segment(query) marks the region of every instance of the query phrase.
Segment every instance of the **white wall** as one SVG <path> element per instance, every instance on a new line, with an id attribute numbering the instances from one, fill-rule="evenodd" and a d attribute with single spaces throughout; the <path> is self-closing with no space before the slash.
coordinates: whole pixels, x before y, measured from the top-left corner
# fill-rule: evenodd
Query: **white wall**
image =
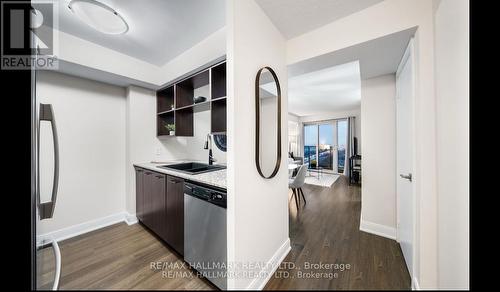
<path id="1" fill-rule="evenodd" d="M 159 75 L 161 83 L 165 83 L 201 66 L 225 55 L 226 53 L 226 28 L 223 27 L 206 38 L 199 43 L 184 52 L 161 67 Z"/>
<path id="2" fill-rule="evenodd" d="M 122 88 L 49 71 L 37 71 L 37 96 L 40 103 L 52 103 L 57 126 L 60 154 L 60 173 L 58 197 L 53 219 L 40 221 L 38 233 L 43 234 L 125 211 L 125 90 Z M 40 164 L 42 197 L 50 197 L 53 170 L 52 147 L 45 144 L 52 139 L 49 132 L 43 131 L 41 137 Z"/>
<path id="3" fill-rule="evenodd" d="M 264 66 L 270 66 L 275 70 L 281 84 L 282 94 L 281 110 L 282 114 L 282 153 L 286 155 L 287 115 L 287 88 L 286 43 L 283 37 L 254 0 L 227 0 L 228 76 L 228 140 L 229 144 L 228 155 L 228 205 L 227 210 L 228 218 L 228 262 L 238 263 L 279 261 L 289 250 L 287 189 L 288 175 L 286 158 L 281 160 L 281 168 L 274 179 L 265 179 L 260 177 L 256 169 L 254 160 L 255 148 L 255 130 L 253 126 L 255 122 L 254 82 L 257 71 Z M 267 282 L 264 278 L 240 277 L 229 280 L 228 288 L 260 288 Z M 236 268 L 237 272 L 245 269 Z"/>
<path id="4" fill-rule="evenodd" d="M 363 151 L 362 198 L 361 223 L 370 226 L 377 224 L 381 231 L 387 232 L 390 236 L 395 237 L 396 225 L 396 99 L 395 75 L 391 74 L 370 79 L 362 80 L 361 98 L 361 114 L 363 118 L 361 122 L 362 147 Z"/>
<path id="5" fill-rule="evenodd" d="M 135 80 L 141 83 L 148 84 L 155 86 L 160 86 L 179 76 L 213 60 L 224 55 L 226 48 L 226 35 L 225 28 L 221 28 L 200 42 L 184 52 L 180 55 L 161 66 L 156 66 L 146 62 L 71 35 L 60 31 L 58 32 L 59 40 L 59 59 L 75 65 L 67 70 L 77 70 L 78 75 L 85 76 L 88 78 L 95 78 L 93 75 L 97 74 L 111 81 L 115 79 L 121 79 L 119 83 L 123 83 L 127 80 Z M 67 73 L 76 74 L 76 71 Z M 96 68 L 100 72 L 95 72 Z M 92 68 L 87 71 L 86 68 Z"/>
<path id="6" fill-rule="evenodd" d="M 442 0 L 436 1 L 435 22 L 436 74 L 437 122 L 437 143 L 438 153 L 437 157 L 439 229 L 439 287 L 446 289 L 469 289 L 469 283 L 469 19 L 469 3 L 465 0 Z"/>
<path id="7" fill-rule="evenodd" d="M 287 44 L 287 63 L 291 64 L 338 50 L 407 29 L 417 27 L 415 36 L 416 74 L 416 93 L 414 113 L 416 162 L 414 175 L 415 193 L 417 202 L 415 252 L 416 250 L 415 271 L 412 276 L 413 284 L 423 288 L 435 288 L 438 284 L 437 260 L 438 256 L 437 221 L 437 162 L 436 119 L 436 106 L 434 82 L 434 23 L 433 0 L 386 0 L 368 8 L 343 18 L 295 38 L 289 40 Z M 366 148 L 362 147 L 365 153 Z"/>
<path id="8" fill-rule="evenodd" d="M 127 88 L 127 113 L 126 117 L 127 123 L 127 160 L 126 164 L 127 180 L 127 211 L 132 214 L 135 214 L 135 175 L 133 164 L 138 163 L 154 161 L 193 160 L 208 161 L 208 150 L 203 149 L 206 136 L 210 131 L 210 110 L 199 112 L 194 114 L 194 137 L 164 137 L 158 138 L 156 135 L 156 95 L 155 91 L 133 86 Z M 222 152 L 213 143 L 213 155 L 217 159 L 217 163 L 226 163 L 226 153 Z"/>
<path id="9" fill-rule="evenodd" d="M 116 51 L 82 39 L 58 30 L 59 40 L 59 53 L 58 58 L 61 60 L 102 71 L 111 74 L 115 74 L 123 78 L 131 78 L 143 82 L 160 85 L 161 83 L 160 67 L 151 64 Z"/>

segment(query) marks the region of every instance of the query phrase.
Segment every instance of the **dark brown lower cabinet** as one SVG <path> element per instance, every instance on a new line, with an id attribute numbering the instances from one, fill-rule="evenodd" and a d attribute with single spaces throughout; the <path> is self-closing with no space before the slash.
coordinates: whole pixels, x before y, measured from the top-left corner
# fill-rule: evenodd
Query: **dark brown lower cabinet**
<path id="1" fill-rule="evenodd" d="M 180 178 L 172 176 L 167 176 L 167 196 L 166 205 L 167 237 L 167 242 L 179 253 L 183 255 L 184 237 L 184 180 Z"/>
<path id="2" fill-rule="evenodd" d="M 153 229 L 154 224 L 153 215 L 153 180 L 154 176 L 153 172 L 145 170 L 143 177 L 143 205 L 142 216 L 143 218 L 142 223 L 148 227 L 148 228 Z"/>
<path id="3" fill-rule="evenodd" d="M 160 237 L 164 240 L 166 240 L 166 212 L 165 208 L 166 192 L 166 175 L 157 173 L 153 173 L 153 178 L 151 190 L 152 194 L 152 201 L 151 199 L 152 205 L 151 209 L 152 211 L 152 224 L 151 229 Z"/>
<path id="4" fill-rule="evenodd" d="M 151 171 L 146 169 L 136 168 L 136 215 L 139 221 L 147 227 L 183 256 L 184 234 L 184 200 L 183 196 L 184 180 L 180 178 Z"/>
<path id="5" fill-rule="evenodd" d="M 144 193 L 143 189 L 144 185 L 144 170 L 139 168 L 135 168 L 136 178 L 136 216 L 138 220 L 142 222 L 144 220 L 143 216 L 144 208 Z"/>

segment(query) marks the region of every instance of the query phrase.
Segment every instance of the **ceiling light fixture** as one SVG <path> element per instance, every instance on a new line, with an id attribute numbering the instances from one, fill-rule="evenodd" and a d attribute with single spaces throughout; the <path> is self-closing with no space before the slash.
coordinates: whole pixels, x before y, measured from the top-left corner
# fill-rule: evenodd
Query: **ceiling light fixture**
<path id="1" fill-rule="evenodd" d="M 88 25 L 101 32 L 107 34 L 122 34 L 128 31 L 129 28 L 127 23 L 120 14 L 110 7 L 100 2 L 93 0 L 71 0 L 68 5 L 71 12 Z"/>

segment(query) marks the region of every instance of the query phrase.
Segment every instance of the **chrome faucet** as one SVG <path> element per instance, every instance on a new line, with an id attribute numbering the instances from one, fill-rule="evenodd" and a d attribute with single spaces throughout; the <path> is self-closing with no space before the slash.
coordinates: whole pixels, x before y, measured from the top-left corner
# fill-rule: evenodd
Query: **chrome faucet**
<path id="1" fill-rule="evenodd" d="M 207 134 L 207 140 L 206 138 L 204 149 L 208 149 L 209 151 L 208 155 L 209 155 L 208 159 L 208 163 L 209 165 L 213 165 L 213 161 L 214 162 L 218 161 L 213 157 L 212 148 L 212 136 L 209 132 L 209 134 Z"/>

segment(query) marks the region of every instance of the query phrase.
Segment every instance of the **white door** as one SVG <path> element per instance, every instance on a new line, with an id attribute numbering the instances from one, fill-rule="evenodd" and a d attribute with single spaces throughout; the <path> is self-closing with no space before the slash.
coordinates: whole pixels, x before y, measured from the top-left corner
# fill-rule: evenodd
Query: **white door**
<path id="1" fill-rule="evenodd" d="M 413 110 L 414 88 L 414 74 L 413 47 L 411 40 L 398 69 L 396 76 L 396 88 L 397 92 L 396 96 L 397 118 L 396 124 L 397 146 L 397 179 L 398 213 L 398 228 L 397 232 L 398 238 L 410 275 L 414 274 L 412 266 L 413 262 L 414 232 L 414 212 L 415 202 L 413 196 L 412 178 L 413 168 Z"/>

